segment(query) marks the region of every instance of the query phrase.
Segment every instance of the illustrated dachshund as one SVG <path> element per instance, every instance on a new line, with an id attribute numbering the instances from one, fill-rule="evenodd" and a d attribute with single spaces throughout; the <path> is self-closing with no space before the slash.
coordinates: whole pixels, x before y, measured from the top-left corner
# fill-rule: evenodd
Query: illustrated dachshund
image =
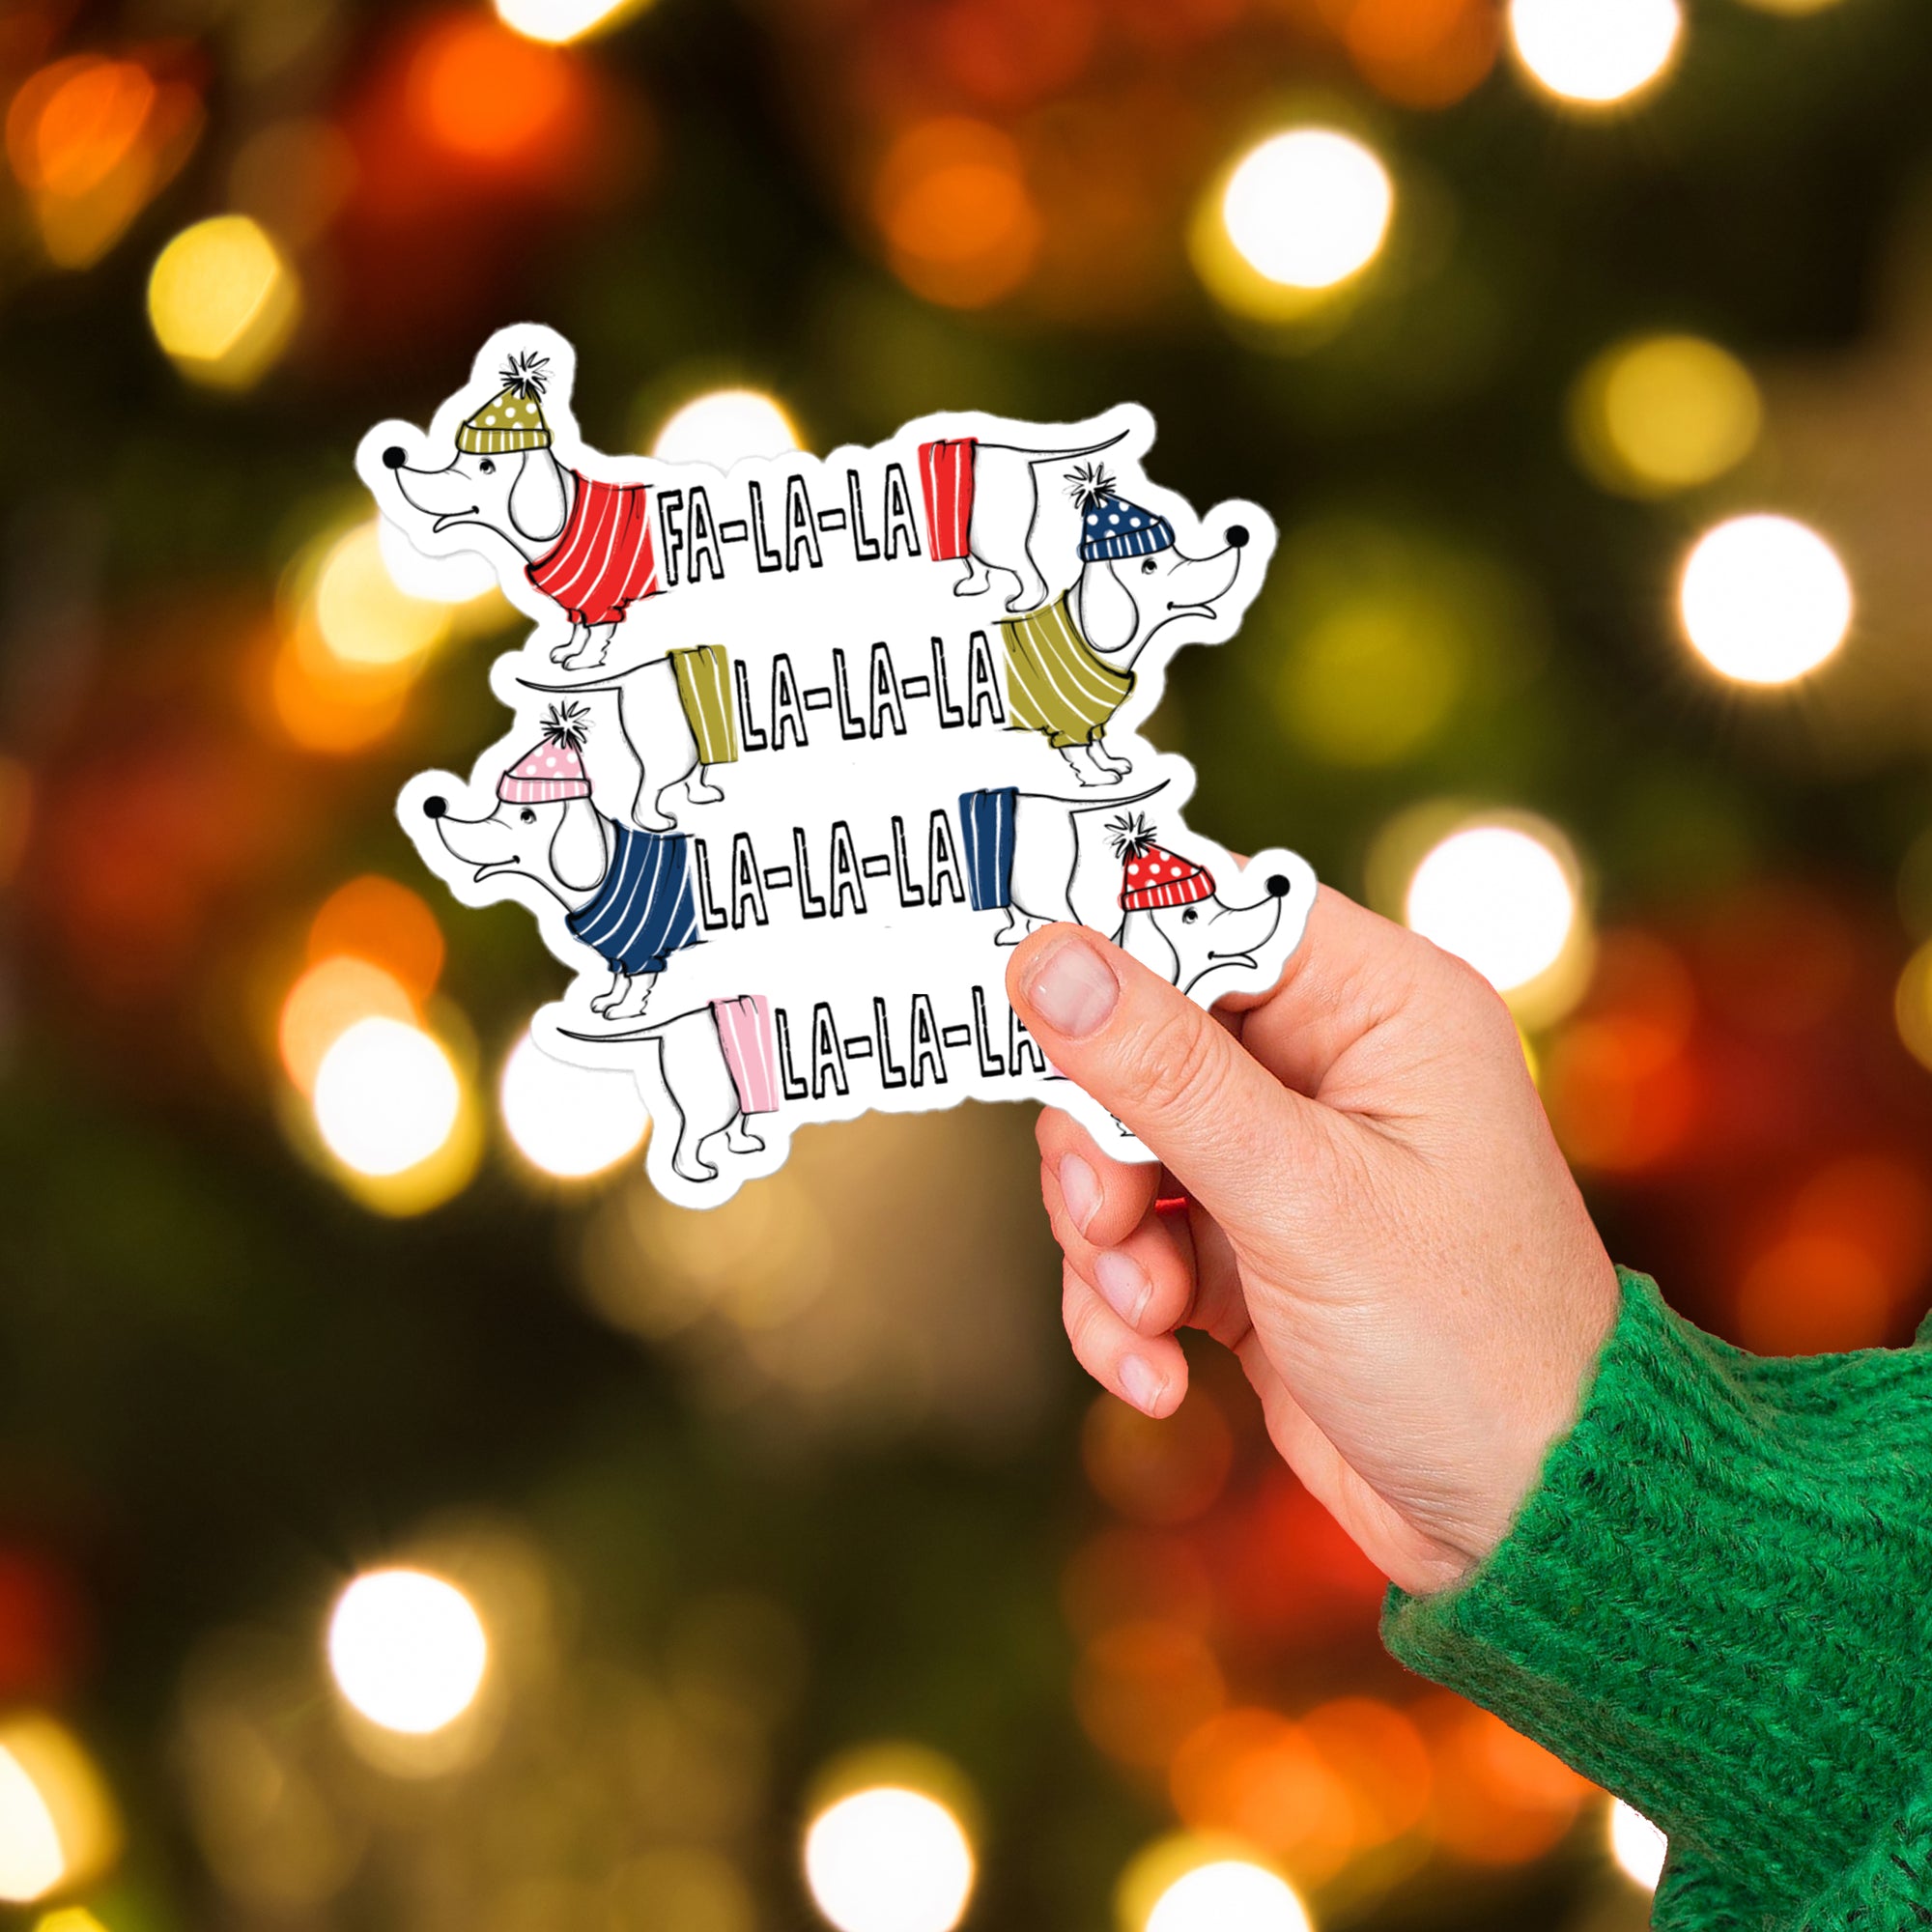
<path id="1" fill-rule="evenodd" d="M 1130 768 L 1129 761 L 1115 757 L 1103 743 L 1109 722 L 1135 688 L 1134 665 L 1163 630 L 1185 619 L 1214 619 L 1216 606 L 1236 582 L 1249 532 L 1239 524 L 1227 527 L 1223 549 L 1196 558 L 1180 551 L 1168 519 L 1120 497 L 1104 471 L 1075 471 L 1071 480 L 1083 516 L 1080 577 L 1057 602 L 1025 616 L 1001 621 L 1010 726 L 1044 734 L 1084 785 L 1115 785 Z"/>
<path id="2" fill-rule="evenodd" d="M 1116 850 L 1125 863 L 1119 901 L 1123 916 L 1113 942 L 1185 994 L 1210 974 L 1228 970 L 1262 971 L 1258 953 L 1277 933 L 1293 880 L 1284 873 L 1267 874 L 1264 898 L 1237 906 L 1221 898 L 1208 869 L 1155 844 L 1144 818 L 1124 818 L 1114 825 Z"/>
<path id="3" fill-rule="evenodd" d="M 722 1132 L 726 1151 L 740 1154 L 762 1151 L 766 1144 L 747 1124 L 753 1116 L 777 1110 L 780 1094 L 769 1002 L 758 996 L 717 1001 L 619 1036 L 565 1032 L 569 1037 L 600 1044 L 653 1039 L 659 1041 L 663 1083 L 678 1115 L 671 1165 L 677 1176 L 695 1184 L 716 1179 L 720 1169 L 703 1158 L 704 1145 Z"/>
<path id="4" fill-rule="evenodd" d="M 581 757 L 585 727 L 578 706 L 554 708 L 538 745 L 499 778 L 494 810 L 480 818 L 455 817 L 441 795 L 425 798 L 423 809 L 446 851 L 472 868 L 475 881 L 506 874 L 532 879 L 567 909 L 567 928 L 601 956 L 612 971 L 612 985 L 590 1004 L 594 1011 L 614 1022 L 640 1017 L 669 954 L 700 942 L 688 836 L 635 829 L 606 816 L 593 803 Z"/>

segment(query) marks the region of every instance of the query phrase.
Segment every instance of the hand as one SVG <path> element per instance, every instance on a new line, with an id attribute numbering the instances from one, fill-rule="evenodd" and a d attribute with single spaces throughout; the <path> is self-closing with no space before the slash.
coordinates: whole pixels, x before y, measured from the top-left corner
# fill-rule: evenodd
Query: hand
<path id="1" fill-rule="evenodd" d="M 1277 988 L 1205 1011 L 1094 932 L 1061 923 L 1030 936 L 1010 960 L 1006 980 L 1014 1007 L 1053 1065 L 1101 1102 L 1158 1155 L 1163 1166 L 1114 1161 L 1066 1115 L 1049 1108 L 1039 1120 L 1043 1197 L 1064 1256 L 1064 1319 L 1078 1360 L 1103 1385 L 1155 1417 L 1171 1413 L 1184 1397 L 1188 1368 L 1174 1330 L 1197 1326 L 1235 1350 L 1261 1399 L 1270 1438 L 1296 1474 L 1393 1582 L 1420 1594 L 1458 1580 L 1499 1542 L 1554 1439 L 1574 1422 L 1582 1384 L 1617 1316 L 1619 1282 L 1547 1123 L 1507 1009 L 1470 967 L 1324 887 Z M 1157 1211 L 1156 1200 L 1185 1189 L 1185 1210 Z"/>

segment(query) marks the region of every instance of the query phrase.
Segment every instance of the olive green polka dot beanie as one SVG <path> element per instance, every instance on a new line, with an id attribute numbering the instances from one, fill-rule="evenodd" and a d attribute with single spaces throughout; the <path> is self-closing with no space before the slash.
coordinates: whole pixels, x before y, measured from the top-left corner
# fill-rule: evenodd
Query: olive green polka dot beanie
<path id="1" fill-rule="evenodd" d="M 548 358 L 530 352 L 513 355 L 502 373 L 505 387 L 463 423 L 456 435 L 457 449 L 469 454 L 492 454 L 551 446 L 552 434 L 540 409 Z"/>

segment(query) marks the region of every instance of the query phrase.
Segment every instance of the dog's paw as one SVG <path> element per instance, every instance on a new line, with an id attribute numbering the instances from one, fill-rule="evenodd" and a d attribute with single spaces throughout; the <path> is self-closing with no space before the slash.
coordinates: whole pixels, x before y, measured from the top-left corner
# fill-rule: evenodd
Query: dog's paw
<path id="1" fill-rule="evenodd" d="M 692 803 L 702 804 L 722 802 L 724 797 L 724 791 L 716 785 L 694 781 L 687 784 L 687 794 Z"/>
<path id="2" fill-rule="evenodd" d="M 558 660 L 564 669 L 574 671 L 602 668 L 605 664 L 608 653 L 608 644 L 600 645 L 587 644 L 575 650 Z"/>

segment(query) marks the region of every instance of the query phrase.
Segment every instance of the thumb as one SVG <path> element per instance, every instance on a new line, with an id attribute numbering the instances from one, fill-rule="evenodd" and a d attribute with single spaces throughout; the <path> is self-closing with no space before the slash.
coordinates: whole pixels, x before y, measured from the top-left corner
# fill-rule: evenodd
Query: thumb
<path id="1" fill-rule="evenodd" d="M 1112 944 L 1081 925 L 1060 923 L 1030 937 L 1017 950 L 1007 970 L 1008 997 L 1052 1065 L 1102 1104 L 1151 1150 L 1202 1206 L 1231 1232 L 1254 1225 L 1259 1205 L 1277 1195 L 1284 1168 L 1323 1148 L 1329 1131 L 1316 1103 L 1281 1085 L 1211 1014 Z"/>

